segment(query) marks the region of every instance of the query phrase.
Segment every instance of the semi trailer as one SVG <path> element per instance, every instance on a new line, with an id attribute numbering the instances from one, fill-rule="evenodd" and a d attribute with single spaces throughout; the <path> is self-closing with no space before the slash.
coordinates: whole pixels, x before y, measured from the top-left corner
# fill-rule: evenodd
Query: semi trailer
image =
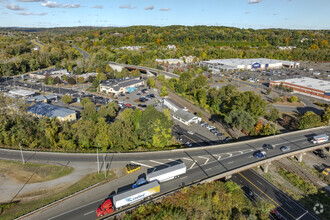
<path id="1" fill-rule="evenodd" d="M 160 184 L 156 181 L 152 181 L 148 183 L 137 188 L 126 191 L 113 196 L 111 200 L 111 198 L 107 198 L 99 207 L 96 211 L 97 218 L 98 217 L 99 217 L 112 213 L 112 212 L 121 208 L 127 205 L 133 204 L 151 196 L 152 195 L 160 192 Z"/>
<path id="2" fill-rule="evenodd" d="M 173 179 L 178 176 L 186 173 L 186 167 L 184 163 L 181 163 L 174 165 L 148 174 L 146 176 L 146 180 L 149 182 L 156 180 L 160 182 L 160 183 Z"/>

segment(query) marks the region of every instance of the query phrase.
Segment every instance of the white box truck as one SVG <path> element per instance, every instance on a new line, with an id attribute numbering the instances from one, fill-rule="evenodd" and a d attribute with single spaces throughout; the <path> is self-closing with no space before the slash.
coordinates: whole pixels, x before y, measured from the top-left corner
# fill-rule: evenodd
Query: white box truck
<path id="1" fill-rule="evenodd" d="M 324 134 L 315 136 L 314 137 L 311 141 L 313 144 L 317 144 L 322 143 L 328 141 L 329 137 L 328 135 Z"/>
<path id="2" fill-rule="evenodd" d="M 179 163 L 179 164 L 159 170 L 156 171 L 148 174 L 146 176 L 147 181 L 150 182 L 156 180 L 158 180 L 160 183 L 163 182 L 173 179 L 178 176 L 186 173 L 186 167 L 184 163 Z"/>

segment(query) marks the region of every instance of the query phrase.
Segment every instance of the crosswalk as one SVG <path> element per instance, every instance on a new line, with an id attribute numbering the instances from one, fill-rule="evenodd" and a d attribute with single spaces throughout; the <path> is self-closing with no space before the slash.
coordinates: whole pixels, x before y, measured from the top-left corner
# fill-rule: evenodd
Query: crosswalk
<path id="1" fill-rule="evenodd" d="M 169 167 L 177 163 L 179 163 L 184 162 L 188 170 L 195 168 L 198 166 L 204 166 L 212 162 L 219 161 L 238 156 L 243 154 L 247 154 L 251 156 L 252 149 L 246 149 L 246 150 L 230 152 L 231 153 L 223 153 L 211 154 L 199 156 L 189 156 L 180 158 L 172 159 L 149 160 L 137 161 L 131 161 L 131 163 L 137 164 L 143 167 L 149 168 L 162 167 Z M 228 164 L 233 163 L 233 161 L 229 161 Z"/>

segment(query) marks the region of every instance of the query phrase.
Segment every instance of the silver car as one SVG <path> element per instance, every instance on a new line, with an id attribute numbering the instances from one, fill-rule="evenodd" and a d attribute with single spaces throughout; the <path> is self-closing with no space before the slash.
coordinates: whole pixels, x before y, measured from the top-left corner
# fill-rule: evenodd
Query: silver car
<path id="1" fill-rule="evenodd" d="M 284 152 L 291 150 L 291 147 L 289 146 L 283 146 L 279 149 Z"/>

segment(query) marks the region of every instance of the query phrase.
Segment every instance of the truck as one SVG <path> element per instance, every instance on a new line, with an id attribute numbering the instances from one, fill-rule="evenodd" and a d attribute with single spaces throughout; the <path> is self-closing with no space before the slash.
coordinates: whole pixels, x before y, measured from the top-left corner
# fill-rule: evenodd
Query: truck
<path id="1" fill-rule="evenodd" d="M 310 141 L 314 144 L 317 144 L 322 143 L 328 141 L 329 137 L 328 135 L 324 134 L 320 135 L 314 136 L 312 140 Z"/>
<path id="2" fill-rule="evenodd" d="M 126 191 L 113 196 L 112 199 L 108 198 L 102 203 L 96 211 L 97 218 L 111 213 L 115 210 L 117 210 L 123 207 L 124 206 L 136 203 L 155 194 L 160 192 L 160 185 L 158 181 L 152 181 L 144 185 L 142 185 L 137 188 Z"/>
<path id="3" fill-rule="evenodd" d="M 160 182 L 160 183 L 173 179 L 178 176 L 186 173 L 186 167 L 184 163 L 180 163 L 163 169 L 147 174 L 146 176 L 146 180 L 149 182 L 156 180 Z"/>

